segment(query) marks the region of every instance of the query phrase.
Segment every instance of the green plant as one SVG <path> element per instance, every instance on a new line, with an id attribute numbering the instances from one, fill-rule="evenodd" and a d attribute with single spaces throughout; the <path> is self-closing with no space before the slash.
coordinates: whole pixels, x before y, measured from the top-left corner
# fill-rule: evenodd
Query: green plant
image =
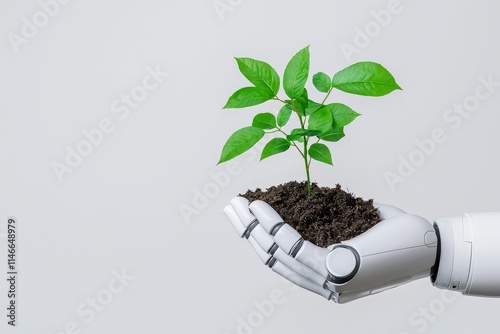
<path id="1" fill-rule="evenodd" d="M 344 137 L 344 127 L 361 115 L 342 103 L 333 103 L 325 104 L 334 88 L 348 93 L 366 96 L 382 96 L 400 88 L 391 74 L 382 65 L 372 62 L 358 62 L 338 72 L 331 77 L 321 72 L 315 74 L 312 79 L 313 86 L 320 92 L 326 94 L 320 104 L 310 100 L 305 85 L 309 75 L 310 56 L 309 45 L 294 55 L 287 65 L 283 75 L 283 87 L 288 99 L 279 99 L 280 78 L 275 69 L 265 62 L 249 58 L 235 58 L 240 71 L 254 86 L 240 88 L 228 100 L 224 108 L 241 108 L 253 106 L 272 100 L 280 101 L 283 105 L 276 116 L 271 113 L 259 113 L 253 119 L 252 125 L 238 130 L 231 135 L 224 146 L 218 164 L 232 159 L 248 150 L 263 138 L 265 134 L 280 133 L 285 137 L 271 139 L 262 150 L 260 160 L 287 151 L 292 145 L 299 152 L 304 162 L 307 180 L 307 193 L 310 197 L 310 167 L 312 159 L 333 165 L 331 153 L 328 147 L 319 141 L 336 142 Z M 288 122 L 293 112 L 297 115 L 300 126 L 286 133 L 283 128 Z"/>

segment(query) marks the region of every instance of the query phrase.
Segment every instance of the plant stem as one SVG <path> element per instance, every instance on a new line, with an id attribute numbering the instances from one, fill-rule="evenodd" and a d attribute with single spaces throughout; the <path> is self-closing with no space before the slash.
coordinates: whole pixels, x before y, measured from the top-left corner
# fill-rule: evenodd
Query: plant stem
<path id="1" fill-rule="evenodd" d="M 297 145 L 296 144 L 292 142 L 291 144 L 296 148 L 301 156 L 304 157 L 304 155 Z"/>
<path id="2" fill-rule="evenodd" d="M 291 144 L 292 145 L 296 148 L 301 156 L 304 157 L 304 154 L 303 153 L 296 144 L 292 141 Z M 289 135 L 283 131 L 281 130 L 283 129 L 279 128 L 276 130 L 272 132 L 274 132 L 278 131 L 282 133 L 285 137 L 285 138 Z"/>
<path id="3" fill-rule="evenodd" d="M 333 89 L 334 88 L 330 88 L 327 94 L 323 100 L 321 104 L 323 105 L 326 101 Z"/>
<path id="4" fill-rule="evenodd" d="M 307 182 L 307 196 L 310 197 L 311 193 L 310 171 L 309 171 L 312 158 L 308 158 L 308 148 L 307 150 L 308 139 L 305 135 L 304 137 L 304 147 L 303 156 L 305 165 Z M 331 93 L 333 89 L 333 88 L 334 87 L 330 88 L 327 94 L 321 103 L 323 106 L 326 101 Z M 305 129 L 305 118 L 303 121 L 301 116 L 299 114 L 299 118 L 301 125 L 302 129 Z M 317 143 L 321 140 L 319 137 L 316 143 Z"/>
<path id="5" fill-rule="evenodd" d="M 306 176 L 307 180 L 306 179 L 307 187 L 307 197 L 310 197 L 311 191 L 310 177 L 309 170 L 310 162 L 308 162 L 308 150 L 307 146 L 308 142 L 308 138 L 307 136 L 303 136 L 304 140 L 304 149 L 302 153 L 302 156 L 304 160 L 306 172 Z M 292 100 L 292 109 L 297 113 L 300 123 L 302 129 L 304 130 L 307 119 L 307 114 L 303 117 L 299 114 L 294 104 L 295 100 Z M 295 145 L 296 147 L 299 151 L 300 153 L 300 149 Z"/>
<path id="6" fill-rule="evenodd" d="M 302 116 L 300 116 L 297 112 L 301 126 L 302 129 L 305 129 L 305 118 L 303 121 Z"/>
<path id="7" fill-rule="evenodd" d="M 310 162 L 308 162 L 307 152 L 308 154 L 307 147 L 307 140 L 305 136 L 304 139 L 304 156 L 303 154 L 304 159 L 306 172 L 307 181 L 307 196 L 310 197 L 311 193 L 310 174 L 309 172 Z"/>

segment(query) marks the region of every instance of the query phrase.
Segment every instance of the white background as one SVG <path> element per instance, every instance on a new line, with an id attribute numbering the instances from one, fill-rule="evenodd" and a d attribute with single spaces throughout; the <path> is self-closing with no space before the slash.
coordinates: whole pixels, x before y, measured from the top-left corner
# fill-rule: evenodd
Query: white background
<path id="1" fill-rule="evenodd" d="M 22 36 L 23 26 L 42 10 L 38 1 L 9 1 L 0 3 L 0 208 L 0 232 L 5 239 L 7 216 L 18 218 L 19 268 L 18 327 L 7 326 L 4 306 L 0 307 L 1 333 L 45 334 L 52 333 L 304 333 L 429 333 L 486 331 L 498 328 L 500 300 L 444 295 L 425 279 L 375 296 L 340 306 L 302 290 L 295 290 L 261 264 L 248 244 L 237 237 L 221 211 L 232 197 L 248 189 L 304 179 L 302 163 L 294 151 L 259 162 L 254 153 L 238 158 L 239 171 L 195 214 L 186 219 L 179 210 L 193 205 L 197 194 L 213 182 L 210 175 L 228 169 L 228 164 L 216 166 L 223 143 L 233 131 L 250 123 L 255 111 L 277 111 L 278 105 L 271 103 L 251 109 L 221 110 L 229 95 L 246 84 L 232 57 L 250 57 L 270 62 L 280 74 L 293 53 L 311 44 L 311 73 L 322 71 L 331 74 L 359 60 L 373 60 L 386 66 L 404 89 L 382 98 L 366 98 L 336 92 L 330 100 L 346 103 L 363 115 L 346 128 L 346 139 L 331 145 L 335 167 L 313 163 L 312 178 L 322 186 L 342 185 L 359 196 L 395 205 L 429 219 L 471 211 L 500 209 L 498 198 L 500 160 L 498 156 L 500 86 L 455 129 L 443 119 L 448 109 L 472 97 L 481 77 L 500 81 L 499 8 L 494 1 L 400 1 L 399 10 L 384 27 L 376 22 L 372 13 L 387 9 L 389 1 L 190 1 L 73 1 L 63 5 L 34 36 L 14 48 L 8 36 Z M 107 117 L 115 127 L 60 183 L 53 169 L 53 162 L 65 163 L 68 146 L 74 149 L 85 138 L 81 131 L 94 129 Z M 447 138 L 402 182 L 391 189 L 383 174 L 397 171 L 401 158 L 408 159 L 418 148 L 414 141 L 429 138 L 434 128 L 442 128 Z M 150 67 L 170 73 L 124 120 L 111 110 L 113 101 L 141 84 Z M 134 277 L 121 293 L 116 293 L 91 322 L 76 309 L 90 298 L 103 297 L 116 269 Z M 258 310 L 254 303 L 269 299 L 273 290 L 283 293 L 283 302 L 249 330 L 238 329 L 239 317 L 246 320 Z M 356 29 L 373 28 L 368 44 L 347 58 L 341 49 L 342 42 L 355 46 Z M 6 305 L 6 280 L 0 280 L 0 305 Z M 0 240 L 0 262 L 6 263 L 6 241 Z M 213 5 L 220 3 L 232 8 L 221 13 Z M 78 327 L 74 330 L 64 330 L 73 321 Z"/>

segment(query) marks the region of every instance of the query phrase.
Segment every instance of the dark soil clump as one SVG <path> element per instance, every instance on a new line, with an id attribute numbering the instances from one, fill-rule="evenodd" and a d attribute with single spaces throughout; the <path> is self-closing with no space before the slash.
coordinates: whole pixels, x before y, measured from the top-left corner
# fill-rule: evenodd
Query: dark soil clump
<path id="1" fill-rule="evenodd" d="M 324 247 L 350 239 L 366 231 L 381 220 L 376 209 L 373 205 L 373 200 L 364 200 L 344 191 L 338 183 L 335 188 L 319 187 L 314 182 L 311 186 L 311 196 L 307 197 L 306 182 L 289 182 L 284 184 L 270 187 L 265 192 L 258 188 L 254 191 L 248 191 L 240 196 L 244 197 L 251 202 L 258 199 L 266 202 L 278 212 L 285 222 L 291 225 L 301 234 L 303 238 L 319 246 Z"/>

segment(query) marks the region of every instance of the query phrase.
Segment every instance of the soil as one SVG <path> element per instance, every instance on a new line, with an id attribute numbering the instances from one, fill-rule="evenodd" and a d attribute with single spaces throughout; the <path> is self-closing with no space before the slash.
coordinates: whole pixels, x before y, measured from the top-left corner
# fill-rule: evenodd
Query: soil
<path id="1" fill-rule="evenodd" d="M 249 190 L 244 194 L 240 195 L 251 202 L 258 199 L 266 202 L 278 212 L 285 222 L 291 225 L 301 234 L 303 238 L 321 247 L 326 247 L 335 243 L 350 239 L 364 232 L 381 221 L 377 210 L 373 205 L 373 200 L 365 200 L 341 189 L 341 186 L 337 184 L 335 188 L 323 187 L 318 187 L 316 183 L 311 184 L 311 196 L 307 198 L 307 190 L 306 183 L 294 181 L 268 188 L 265 192 L 258 188 L 254 191 Z"/>

